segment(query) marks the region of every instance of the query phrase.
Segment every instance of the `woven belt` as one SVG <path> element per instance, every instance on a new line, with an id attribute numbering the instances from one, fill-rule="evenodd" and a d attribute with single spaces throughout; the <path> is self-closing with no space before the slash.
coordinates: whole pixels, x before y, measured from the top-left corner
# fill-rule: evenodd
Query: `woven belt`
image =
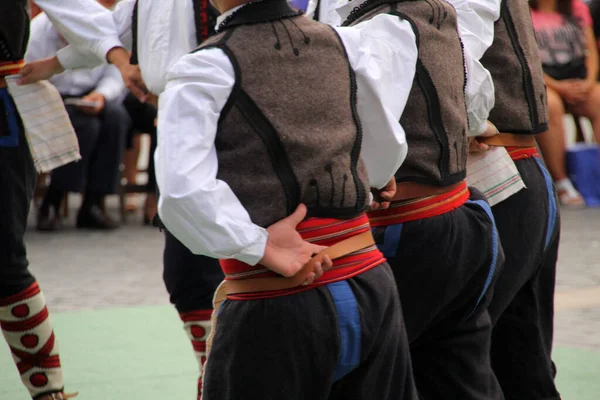
<path id="1" fill-rule="evenodd" d="M 24 66 L 26 61 L 22 60 L 21 60 L 16 61 L 0 62 L 0 77 L 3 77 L 15 74 L 19 72 Z"/>
<path id="2" fill-rule="evenodd" d="M 536 141 L 534 135 L 521 135 L 506 133 L 501 133 L 496 135 L 487 137 L 478 137 L 477 139 L 479 142 L 487 144 L 491 146 L 504 147 L 536 147 Z"/>
<path id="3" fill-rule="evenodd" d="M 215 302 L 224 300 L 229 294 L 251 293 L 273 291 L 289 289 L 302 285 L 306 280 L 310 273 L 314 272 L 316 262 L 321 262 L 326 255 L 333 261 L 334 260 L 376 244 L 370 230 L 341 241 L 329 247 L 313 257 L 297 274 L 289 278 L 277 277 L 250 278 L 246 279 L 226 280 L 221 284 L 220 289 L 215 296 Z"/>

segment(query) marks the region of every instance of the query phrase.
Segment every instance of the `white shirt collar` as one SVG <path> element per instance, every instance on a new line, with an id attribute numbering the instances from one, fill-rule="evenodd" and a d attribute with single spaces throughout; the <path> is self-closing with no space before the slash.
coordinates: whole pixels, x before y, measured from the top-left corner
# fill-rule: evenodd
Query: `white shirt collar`
<path id="1" fill-rule="evenodd" d="M 341 18 L 341 22 L 345 21 L 353 10 L 358 7 L 360 7 L 364 2 L 365 4 L 367 0 L 354 0 L 352 1 L 347 3 L 341 6 L 336 8 L 336 12 L 338 13 Z"/>
<path id="2" fill-rule="evenodd" d="M 243 7 L 251 3 L 246 3 L 241 5 L 240 5 L 230 9 L 226 11 L 217 17 L 215 30 L 218 30 L 219 25 L 228 17 Z"/>

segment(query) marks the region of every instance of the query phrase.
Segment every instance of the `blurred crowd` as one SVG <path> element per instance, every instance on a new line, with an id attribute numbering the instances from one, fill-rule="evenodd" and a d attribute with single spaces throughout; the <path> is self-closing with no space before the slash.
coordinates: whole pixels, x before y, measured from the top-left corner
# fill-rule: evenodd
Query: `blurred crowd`
<path id="1" fill-rule="evenodd" d="M 64 166 L 52 171 L 37 208 L 37 229 L 43 231 L 57 231 L 63 224 L 63 209 L 69 193 L 82 193 L 83 200 L 77 215 L 77 227 L 93 229 L 116 229 L 120 223 L 105 210 L 104 201 L 107 195 L 121 193 L 122 207 L 126 212 L 133 213 L 142 210 L 144 224 L 149 224 L 157 209 L 156 185 L 154 176 L 153 153 L 156 146 L 156 107 L 140 102 L 126 90 L 118 70 L 114 66 L 105 65 L 89 70 L 67 71 L 50 79 L 61 94 L 79 141 L 82 161 Z M 570 172 L 567 167 L 567 150 L 564 116 L 568 114 L 589 119 L 596 142 L 600 142 L 600 85 L 598 81 L 598 36 L 600 32 L 600 0 L 585 3 L 581 0 L 530 0 L 530 7 L 540 55 L 544 69 L 550 118 L 548 132 L 538 136 L 539 147 L 556 186 L 561 204 L 566 207 L 581 208 L 586 206 L 585 199 L 570 178 Z M 52 55 L 68 44 L 32 0 L 32 15 L 38 15 L 31 22 L 31 35 L 26 61 L 35 61 Z M 149 158 L 141 163 L 147 165 L 147 179 L 139 186 L 138 162 L 141 153 Z M 150 138 L 146 151 L 140 152 L 140 134 L 147 134 Z M 105 7 L 113 8 L 119 0 L 97 0 Z M 127 186 L 136 185 L 138 193 L 122 194 Z M 600 156 L 596 165 L 585 166 L 600 171 Z"/>

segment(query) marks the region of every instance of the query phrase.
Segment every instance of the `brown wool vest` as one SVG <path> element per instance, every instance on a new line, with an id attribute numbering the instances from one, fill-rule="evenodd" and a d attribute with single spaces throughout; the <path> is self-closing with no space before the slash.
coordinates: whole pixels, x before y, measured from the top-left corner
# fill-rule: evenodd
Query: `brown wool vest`
<path id="1" fill-rule="evenodd" d="M 465 178 L 467 151 L 467 136 L 468 122 L 464 95 L 465 73 L 462 46 L 457 30 L 457 18 L 453 7 L 444 1 L 434 0 L 422 0 L 393 2 L 389 0 L 370 0 L 353 12 L 344 25 L 353 25 L 372 18 L 379 14 L 386 13 L 400 16 L 410 22 L 417 37 L 417 43 L 419 52 L 416 75 L 406 107 L 400 121 L 406 133 L 408 145 L 408 156 L 396 174 L 397 181 L 411 181 L 443 186 L 459 182 Z"/>
<path id="2" fill-rule="evenodd" d="M 365 166 L 359 156 L 362 138 L 355 106 L 356 98 L 356 83 L 341 41 L 331 27 L 311 21 L 304 17 L 294 16 L 259 23 L 241 24 L 226 29 L 205 42 L 199 50 L 217 46 L 224 50 L 233 64 L 236 74 L 236 85 L 221 115 L 216 141 L 219 164 L 218 178 L 228 184 L 249 213 L 252 221 L 262 226 L 267 226 L 289 215 L 301 203 L 307 205 L 311 217 L 349 218 L 355 216 L 366 209 L 369 185 Z M 266 2 L 256 6 L 269 7 Z"/>
<path id="3" fill-rule="evenodd" d="M 494 42 L 481 59 L 482 64 L 489 70 L 493 78 L 495 87 L 495 106 L 490 114 L 489 120 L 496 125 L 500 132 L 522 134 L 537 134 L 547 130 L 548 112 L 545 85 L 530 14 L 529 3 L 525 0 L 503 0 L 501 8 L 501 18 L 495 23 Z"/>

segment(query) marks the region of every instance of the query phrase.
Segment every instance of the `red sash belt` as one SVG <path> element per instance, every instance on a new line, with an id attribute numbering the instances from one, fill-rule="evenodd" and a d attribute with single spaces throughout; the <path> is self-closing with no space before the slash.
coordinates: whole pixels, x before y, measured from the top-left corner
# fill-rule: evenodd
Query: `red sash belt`
<path id="1" fill-rule="evenodd" d="M 445 193 L 440 194 L 417 199 L 393 202 L 388 209 L 372 211 L 368 213 L 371 226 L 376 227 L 393 225 L 432 217 L 446 213 L 455 209 L 461 206 L 469 199 L 470 193 L 465 181 L 461 184 Z"/>
<path id="2" fill-rule="evenodd" d="M 21 60 L 17 61 L 0 62 L 0 77 L 4 77 L 10 75 L 16 74 L 17 73 L 23 68 L 25 64 L 25 60 Z"/>
<path id="3" fill-rule="evenodd" d="M 333 268 L 325 273 L 311 285 L 282 290 L 256 293 L 248 293 L 229 295 L 228 299 L 241 300 L 275 297 L 299 292 L 311 289 L 315 287 L 334 282 L 347 279 L 360 274 L 384 262 L 385 258 L 375 245 L 347 255 L 333 261 Z M 297 230 L 305 240 L 319 245 L 330 246 L 341 241 L 365 232 L 370 229 L 368 217 L 364 213 L 350 220 L 312 218 L 302 222 L 298 225 Z M 234 259 L 220 260 L 221 266 L 225 274 L 225 279 L 230 280 L 280 276 L 261 265 L 252 266 Z"/>
<path id="4" fill-rule="evenodd" d="M 537 147 L 525 147 L 507 146 L 506 149 L 513 161 L 515 161 L 532 157 L 539 157 L 539 155 Z"/>

